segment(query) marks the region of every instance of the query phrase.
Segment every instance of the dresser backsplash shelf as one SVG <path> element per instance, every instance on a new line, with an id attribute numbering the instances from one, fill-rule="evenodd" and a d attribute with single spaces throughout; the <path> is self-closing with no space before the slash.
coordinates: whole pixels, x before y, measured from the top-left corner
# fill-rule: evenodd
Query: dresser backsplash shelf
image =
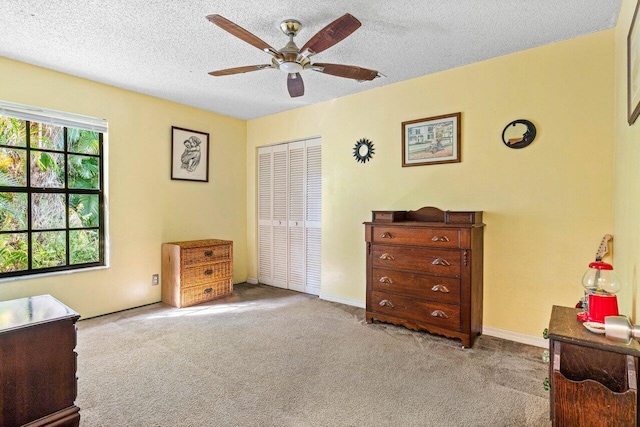
<path id="1" fill-rule="evenodd" d="M 421 330 L 461 340 L 463 347 L 471 347 L 482 330 L 483 256 L 483 224 L 481 211 L 445 211 L 432 207 L 425 207 L 415 211 L 372 211 L 372 222 L 365 222 L 366 257 L 367 261 L 366 319 L 369 324 L 375 320 L 401 325 L 414 330 Z"/>
<path id="2" fill-rule="evenodd" d="M 448 224 L 482 224 L 482 211 L 443 211 L 439 209 L 431 207 L 426 207 L 415 211 L 372 211 L 372 222 L 376 223 L 381 222 L 385 223 L 390 222 L 428 222 Z"/>

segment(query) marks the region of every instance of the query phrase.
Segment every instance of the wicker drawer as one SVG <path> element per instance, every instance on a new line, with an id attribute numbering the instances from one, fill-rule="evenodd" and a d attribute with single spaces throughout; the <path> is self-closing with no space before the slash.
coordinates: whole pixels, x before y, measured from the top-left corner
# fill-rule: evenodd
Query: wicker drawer
<path id="1" fill-rule="evenodd" d="M 374 243 L 391 244 L 416 245 L 423 246 L 449 248 L 460 248 L 460 241 L 459 230 L 442 228 L 411 228 L 375 226 L 372 231 L 372 240 Z"/>
<path id="2" fill-rule="evenodd" d="M 182 269 L 182 287 L 198 286 L 215 281 L 225 279 L 232 278 L 232 272 L 231 261 L 227 262 L 223 262 L 211 264 L 200 265 L 193 267 L 189 267 Z"/>
<path id="3" fill-rule="evenodd" d="M 460 251 L 456 250 L 442 250 L 413 247 L 405 247 L 386 245 L 373 245 L 372 249 L 373 267 L 378 267 L 423 272 L 440 276 L 460 277 Z"/>
<path id="4" fill-rule="evenodd" d="M 221 297 L 230 294 L 233 290 L 233 284 L 232 279 L 227 279 L 198 286 L 196 286 L 182 289 L 180 299 L 181 307 L 189 306 Z"/>
<path id="5" fill-rule="evenodd" d="M 373 268 L 372 279 L 372 290 L 377 291 L 402 294 L 427 299 L 432 301 L 456 304 L 460 304 L 460 279 L 447 277 L 441 277 L 401 271 Z"/>
<path id="6" fill-rule="evenodd" d="M 215 246 L 183 249 L 183 265 L 187 266 L 197 264 L 208 263 L 218 261 L 231 260 L 231 247 L 228 245 L 221 245 Z"/>
<path id="7" fill-rule="evenodd" d="M 371 295 L 373 312 L 404 319 L 408 319 L 418 323 L 425 323 L 447 329 L 460 330 L 460 306 L 454 305 L 437 303 L 390 293 L 373 291 Z"/>
<path id="8" fill-rule="evenodd" d="M 162 301 L 176 307 L 190 305 L 231 294 L 233 281 L 233 242 L 215 239 L 166 243 L 162 245 Z"/>

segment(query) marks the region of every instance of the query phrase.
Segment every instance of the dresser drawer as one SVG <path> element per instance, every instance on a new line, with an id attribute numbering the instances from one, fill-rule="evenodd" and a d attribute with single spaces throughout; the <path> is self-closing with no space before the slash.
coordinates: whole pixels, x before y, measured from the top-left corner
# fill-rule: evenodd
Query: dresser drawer
<path id="1" fill-rule="evenodd" d="M 372 230 L 372 239 L 373 243 L 390 244 L 416 245 L 423 246 L 449 248 L 460 248 L 460 241 L 459 230 L 442 228 L 418 228 L 374 226 Z"/>
<path id="2" fill-rule="evenodd" d="M 460 279 L 447 277 L 432 276 L 402 271 L 373 268 L 372 281 L 372 290 L 377 291 L 404 294 L 426 299 L 437 302 L 442 302 L 456 304 L 460 304 Z"/>
<path id="3" fill-rule="evenodd" d="M 181 307 L 188 306 L 214 299 L 230 294 L 233 290 L 233 283 L 231 278 L 219 281 L 182 289 L 180 292 L 180 299 Z"/>
<path id="4" fill-rule="evenodd" d="M 232 278 L 232 266 L 230 261 L 226 262 L 220 262 L 218 263 L 199 265 L 182 269 L 182 277 L 181 279 L 182 287 L 187 287 L 196 286 L 219 280 Z"/>
<path id="5" fill-rule="evenodd" d="M 215 246 L 183 249 L 183 265 L 186 266 L 197 264 L 227 260 L 231 260 L 231 245 L 218 245 L 220 246 Z"/>
<path id="6" fill-rule="evenodd" d="M 371 294 L 371 309 L 373 312 L 404 319 L 412 320 L 419 323 L 425 323 L 447 329 L 460 330 L 460 307 L 455 305 L 436 303 L 390 293 L 373 291 Z"/>
<path id="7" fill-rule="evenodd" d="M 372 255 L 373 267 L 391 268 L 393 269 L 418 271 L 441 276 L 460 277 L 460 251 L 454 250 L 442 250 L 414 247 L 406 247 L 387 245 L 374 245 L 372 247 Z"/>

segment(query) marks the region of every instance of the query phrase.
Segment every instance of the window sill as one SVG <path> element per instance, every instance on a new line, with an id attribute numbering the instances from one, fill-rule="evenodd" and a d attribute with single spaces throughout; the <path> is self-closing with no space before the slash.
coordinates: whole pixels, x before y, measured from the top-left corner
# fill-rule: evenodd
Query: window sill
<path id="1" fill-rule="evenodd" d="M 51 272 L 43 273 L 37 273 L 29 275 L 0 278 L 0 284 L 20 280 L 26 280 L 39 279 L 48 277 L 53 276 L 74 274 L 93 271 L 107 269 L 111 266 L 106 265 L 104 266 L 99 266 L 81 269 L 73 270 L 68 270 Z"/>

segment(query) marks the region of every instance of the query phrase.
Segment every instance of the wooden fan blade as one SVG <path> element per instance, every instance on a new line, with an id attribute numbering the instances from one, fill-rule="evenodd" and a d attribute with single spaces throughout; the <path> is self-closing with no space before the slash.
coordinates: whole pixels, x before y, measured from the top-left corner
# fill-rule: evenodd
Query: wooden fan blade
<path id="1" fill-rule="evenodd" d="M 298 97 L 304 95 L 304 83 L 300 74 L 301 73 L 289 73 L 288 75 L 287 84 L 288 90 L 291 97 Z"/>
<path id="2" fill-rule="evenodd" d="M 301 53 L 308 49 L 311 54 L 316 54 L 325 50 L 341 41 L 360 27 L 362 23 L 357 19 L 348 13 L 334 21 L 315 34 L 300 50 Z"/>
<path id="3" fill-rule="evenodd" d="M 272 64 L 263 64 L 259 65 L 246 66 L 233 68 L 209 72 L 209 74 L 213 76 L 223 76 L 236 74 L 243 73 L 260 70 L 267 68 L 273 68 Z"/>
<path id="4" fill-rule="evenodd" d="M 364 80 L 368 81 L 372 80 L 378 76 L 378 71 L 368 69 L 355 66 L 351 66 L 338 64 L 320 63 L 313 63 L 313 69 L 322 73 L 347 78 L 358 80 Z M 322 70 L 321 70 L 314 67 L 322 67 Z"/>
<path id="5" fill-rule="evenodd" d="M 256 36 L 238 25 L 219 15 L 213 14 L 206 17 L 209 21 L 242 40 L 254 46 L 259 49 L 275 56 L 277 56 L 277 51 L 271 46 Z"/>

